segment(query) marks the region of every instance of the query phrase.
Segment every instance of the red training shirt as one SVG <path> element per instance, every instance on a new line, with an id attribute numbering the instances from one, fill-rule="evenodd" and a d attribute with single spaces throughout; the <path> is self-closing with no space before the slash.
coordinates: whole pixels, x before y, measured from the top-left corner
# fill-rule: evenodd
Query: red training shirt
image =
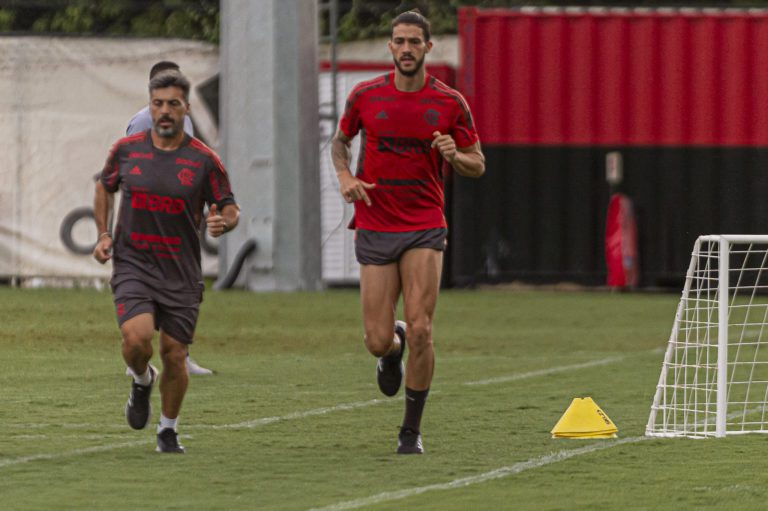
<path id="1" fill-rule="evenodd" d="M 479 140 L 467 103 L 459 92 L 427 74 L 424 87 L 420 91 L 406 92 L 397 90 L 394 84 L 394 72 L 358 84 L 350 93 L 339 127 L 350 139 L 362 131 L 361 148 L 355 176 L 366 182 L 376 184 L 376 188 L 367 191 L 372 203 L 369 207 L 362 201 L 355 201 L 355 218 L 350 227 L 383 232 L 403 232 L 445 227 L 442 158 L 437 148 L 431 148 L 434 131 L 451 135 L 459 148 L 471 146 Z"/>

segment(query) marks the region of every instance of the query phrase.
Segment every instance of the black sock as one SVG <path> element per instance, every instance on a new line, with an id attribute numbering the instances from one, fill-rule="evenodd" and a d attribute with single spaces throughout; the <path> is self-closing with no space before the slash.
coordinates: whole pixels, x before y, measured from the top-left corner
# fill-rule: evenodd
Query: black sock
<path id="1" fill-rule="evenodd" d="M 405 402 L 405 415 L 402 426 L 403 429 L 410 429 L 415 432 L 420 432 L 420 424 L 424 407 L 429 391 L 429 389 L 418 391 L 406 387 L 405 392 L 406 399 Z"/>

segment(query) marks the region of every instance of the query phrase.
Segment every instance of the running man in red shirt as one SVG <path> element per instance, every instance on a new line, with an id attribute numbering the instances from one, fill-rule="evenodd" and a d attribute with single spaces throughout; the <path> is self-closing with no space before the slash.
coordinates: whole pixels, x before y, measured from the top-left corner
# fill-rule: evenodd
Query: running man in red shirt
<path id="1" fill-rule="evenodd" d="M 152 128 L 121 139 L 114 145 L 96 186 L 94 210 L 99 234 L 93 256 L 101 263 L 113 259 L 112 287 L 117 319 L 122 335 L 122 355 L 134 378 L 125 412 L 128 423 L 134 429 L 145 429 L 151 417 L 150 394 L 158 374 L 149 362 L 153 354 L 152 342 L 155 329 L 160 331 L 159 352 L 164 366 L 160 380 L 162 411 L 157 432 L 157 451 L 183 454 L 185 448 L 178 443 L 177 421 L 188 384 L 186 365 L 187 345 L 192 343 L 204 286 L 202 277 L 199 227 L 205 202 L 211 206 L 206 221 L 209 234 L 216 238 L 236 227 L 239 217 L 239 208 L 234 199 L 227 174 L 217 155 L 200 141 L 184 132 L 184 120 L 189 108 L 189 82 L 179 71 L 169 70 L 157 74 L 149 83 Z M 106 230 L 112 195 L 119 189 L 122 195 L 119 214 L 113 234 Z"/>
<path id="2" fill-rule="evenodd" d="M 357 85 L 349 95 L 339 128 L 332 144 L 332 157 L 344 201 L 355 204 L 355 217 L 350 227 L 356 229 L 355 246 L 357 259 L 361 266 L 360 283 L 366 348 L 378 358 L 377 379 L 380 391 L 392 397 L 399 391 L 405 371 L 405 413 L 398 439 L 398 454 L 423 454 L 420 424 L 434 369 L 432 326 L 439 288 L 447 231 L 445 216 L 442 165 L 445 161 L 464 177 L 480 177 L 485 171 L 484 157 L 469 109 L 462 95 L 426 73 L 423 63 L 432 46 L 429 21 L 415 10 L 400 14 L 393 20 L 391 39 L 388 44 L 396 66 L 393 72 Z M 362 137 L 356 174 L 352 176 L 350 142 L 360 132 Z M 405 321 L 394 321 L 397 303 L 402 293 Z M 407 344 L 409 352 L 406 371 L 401 361 Z"/>

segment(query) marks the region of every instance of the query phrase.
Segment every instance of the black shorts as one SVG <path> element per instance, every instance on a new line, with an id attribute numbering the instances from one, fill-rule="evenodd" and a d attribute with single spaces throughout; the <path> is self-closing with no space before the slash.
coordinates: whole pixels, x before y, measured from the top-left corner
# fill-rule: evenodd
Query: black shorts
<path id="1" fill-rule="evenodd" d="M 386 232 L 357 229 L 355 237 L 355 253 L 357 261 L 362 264 L 384 265 L 397 262 L 407 250 L 418 248 L 428 248 L 444 252 L 447 242 L 447 228 L 435 228 L 426 230 L 402 232 Z"/>
<path id="2" fill-rule="evenodd" d="M 121 327 L 124 322 L 141 313 L 149 313 L 153 315 L 155 330 L 161 330 L 180 342 L 186 344 L 192 344 L 202 296 L 202 290 L 188 291 L 169 291 L 157 289 L 137 280 L 126 280 L 112 287 L 118 323 Z"/>

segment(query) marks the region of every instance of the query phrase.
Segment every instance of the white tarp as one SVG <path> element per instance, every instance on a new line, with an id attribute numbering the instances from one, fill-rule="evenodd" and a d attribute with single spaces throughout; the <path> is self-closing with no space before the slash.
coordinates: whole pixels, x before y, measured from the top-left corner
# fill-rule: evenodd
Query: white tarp
<path id="1" fill-rule="evenodd" d="M 171 60 L 178 63 L 193 85 L 191 97 L 192 115 L 201 135 L 216 148 L 216 132 L 210 113 L 195 94 L 195 87 L 218 73 L 218 49 L 212 44 L 182 40 L 21 37 L 0 37 L 0 210 L 0 277 L 28 279 L 34 277 L 48 278 L 101 279 L 110 276 L 111 265 L 101 266 L 89 256 L 74 254 L 63 245 L 59 231 L 63 219 L 72 210 L 93 205 L 93 177 L 102 167 L 113 142 L 123 136 L 129 118 L 148 102 L 147 82 L 150 67 L 159 60 Z M 94 242 L 96 231 L 92 222 L 84 221 L 75 226 L 72 238 L 82 243 Z M 204 269 L 208 275 L 217 270 L 216 257 L 204 254 Z"/>

